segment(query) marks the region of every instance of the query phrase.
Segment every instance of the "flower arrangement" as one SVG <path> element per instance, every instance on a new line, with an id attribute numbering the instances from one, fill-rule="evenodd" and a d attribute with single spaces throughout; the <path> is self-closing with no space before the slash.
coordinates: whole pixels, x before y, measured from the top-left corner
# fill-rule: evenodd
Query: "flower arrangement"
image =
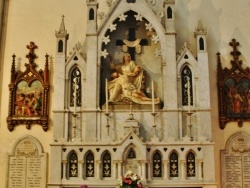
<path id="1" fill-rule="evenodd" d="M 129 171 L 126 172 L 124 176 L 121 177 L 120 188 L 142 188 L 141 177 L 139 175 L 132 173 L 133 172 L 129 170 Z"/>

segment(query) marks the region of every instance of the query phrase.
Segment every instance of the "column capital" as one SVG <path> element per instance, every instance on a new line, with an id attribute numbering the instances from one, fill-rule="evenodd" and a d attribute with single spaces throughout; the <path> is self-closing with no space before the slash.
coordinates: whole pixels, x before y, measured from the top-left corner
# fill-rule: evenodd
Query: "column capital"
<path id="1" fill-rule="evenodd" d="M 162 160 L 163 164 L 169 164 L 169 160 Z"/>
<path id="2" fill-rule="evenodd" d="M 67 164 L 67 160 L 62 160 L 63 165 L 64 164 Z"/>
<path id="3" fill-rule="evenodd" d="M 103 162 L 100 160 L 96 160 L 97 165 L 98 164 L 101 164 Z"/>
<path id="4" fill-rule="evenodd" d="M 186 160 L 180 160 L 180 162 L 183 166 L 184 165 L 186 164 Z"/>
<path id="5" fill-rule="evenodd" d="M 140 160 L 139 163 L 144 164 L 148 163 L 148 161 L 146 160 Z"/>
<path id="6" fill-rule="evenodd" d="M 199 164 L 203 163 L 203 159 L 199 159 L 197 160 L 198 164 Z"/>
<path id="7" fill-rule="evenodd" d="M 83 164 L 86 163 L 82 160 L 79 160 L 78 162 L 79 164 Z"/>

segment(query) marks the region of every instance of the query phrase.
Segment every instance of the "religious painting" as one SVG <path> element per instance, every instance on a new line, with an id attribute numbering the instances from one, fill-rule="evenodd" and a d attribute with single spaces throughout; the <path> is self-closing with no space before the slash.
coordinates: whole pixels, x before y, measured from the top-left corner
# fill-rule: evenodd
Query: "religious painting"
<path id="1" fill-rule="evenodd" d="M 33 50 L 38 47 L 32 42 L 29 43 L 31 44 L 26 47 L 31 51 L 25 56 L 29 59 L 29 63 L 25 63 L 25 71 L 20 71 L 20 60 L 16 65 L 15 55 L 11 56 L 13 57 L 11 72 L 11 81 L 9 85 L 10 94 L 9 109 L 9 113 L 7 118 L 8 128 L 11 132 L 17 124 L 18 125 L 25 124 L 28 130 L 32 124 L 40 124 L 45 132 L 48 128 L 48 110 L 49 102 L 48 98 L 49 94 L 49 78 L 48 59 L 48 55 L 46 55 L 45 69 L 37 71 L 36 69 L 37 65 L 33 60 L 37 57 Z"/>
<path id="2" fill-rule="evenodd" d="M 15 104 L 15 115 L 20 116 L 24 116 L 28 117 L 33 116 L 37 116 L 41 115 L 42 105 L 43 86 L 42 85 L 39 81 L 35 80 L 31 85 L 31 87 L 29 87 L 27 83 L 25 81 L 21 81 L 17 86 L 17 89 L 15 101 L 14 106 Z"/>
<path id="3" fill-rule="evenodd" d="M 238 126 L 242 126 L 244 121 L 250 121 L 250 72 L 249 67 L 243 68 L 242 65 L 242 61 L 238 59 L 241 53 L 237 50 L 237 46 L 239 46 L 239 42 L 234 39 L 228 44 L 234 48 L 231 54 L 233 56 L 233 60 L 231 60 L 232 68 L 222 68 L 222 64 L 220 58 L 220 53 L 217 53 L 218 63 L 218 85 L 219 107 L 219 114 L 220 128 L 223 130 L 228 122 L 238 122 Z"/>

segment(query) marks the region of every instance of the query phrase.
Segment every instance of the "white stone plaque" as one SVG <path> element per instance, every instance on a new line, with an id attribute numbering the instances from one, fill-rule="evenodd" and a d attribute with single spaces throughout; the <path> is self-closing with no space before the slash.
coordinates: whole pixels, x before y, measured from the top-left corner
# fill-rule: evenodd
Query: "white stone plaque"
<path id="1" fill-rule="evenodd" d="M 42 149 L 40 144 L 37 140 L 32 137 L 26 137 L 18 142 L 15 147 L 14 150 L 13 154 L 9 154 L 8 183 L 8 188 L 15 188 L 19 187 L 32 188 L 45 188 L 46 186 L 46 179 L 47 155 L 44 153 L 42 153 Z"/>
<path id="2" fill-rule="evenodd" d="M 245 133 L 239 132 L 230 137 L 227 142 L 226 149 L 226 150 L 221 151 L 221 155 L 222 179 L 222 188 L 250 188 L 250 136 Z"/>

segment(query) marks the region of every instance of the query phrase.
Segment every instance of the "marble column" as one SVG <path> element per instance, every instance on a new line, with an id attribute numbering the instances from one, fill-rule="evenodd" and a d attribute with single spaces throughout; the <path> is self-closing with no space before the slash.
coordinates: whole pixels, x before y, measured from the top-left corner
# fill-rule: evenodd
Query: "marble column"
<path id="1" fill-rule="evenodd" d="M 165 180 L 169 180 L 169 176 L 168 171 L 169 160 L 163 160 L 164 169 L 164 173 L 163 171 L 164 175 L 163 179 Z"/>
<path id="2" fill-rule="evenodd" d="M 198 160 L 198 179 L 201 180 L 203 179 L 203 171 L 202 166 L 203 160 Z"/>
<path id="3" fill-rule="evenodd" d="M 62 168 L 63 172 L 63 176 L 62 179 L 66 180 L 67 178 L 66 176 L 67 172 L 66 174 L 67 168 L 66 164 L 67 166 L 67 160 L 62 160 L 63 166 L 63 170 Z"/>
<path id="4" fill-rule="evenodd" d="M 152 165 L 151 161 L 147 161 L 148 167 L 148 180 L 152 180 L 152 176 L 151 167 L 151 163 Z"/>
<path id="5" fill-rule="evenodd" d="M 118 175 L 122 176 L 123 175 L 122 168 L 123 161 L 121 160 L 119 161 L 118 162 Z"/>
<path id="6" fill-rule="evenodd" d="M 185 180 L 186 178 L 186 168 L 185 170 L 186 165 L 186 161 L 185 160 L 181 160 L 180 162 L 181 166 L 181 179 Z"/>
<path id="7" fill-rule="evenodd" d="M 112 169 L 113 173 L 113 179 L 117 179 L 117 165 L 118 161 L 114 160 L 116 161 L 113 161 L 113 165 Z"/>
<path id="8" fill-rule="evenodd" d="M 147 161 L 143 160 L 141 162 L 141 175 L 142 179 L 146 180 L 146 165 Z"/>
<path id="9" fill-rule="evenodd" d="M 83 167 L 84 161 L 83 160 L 79 160 L 78 164 L 79 163 L 78 173 L 79 175 L 78 174 L 79 179 L 83 179 Z"/>
<path id="10" fill-rule="evenodd" d="M 101 179 L 100 176 L 101 160 L 96 160 L 96 179 L 100 180 Z"/>

